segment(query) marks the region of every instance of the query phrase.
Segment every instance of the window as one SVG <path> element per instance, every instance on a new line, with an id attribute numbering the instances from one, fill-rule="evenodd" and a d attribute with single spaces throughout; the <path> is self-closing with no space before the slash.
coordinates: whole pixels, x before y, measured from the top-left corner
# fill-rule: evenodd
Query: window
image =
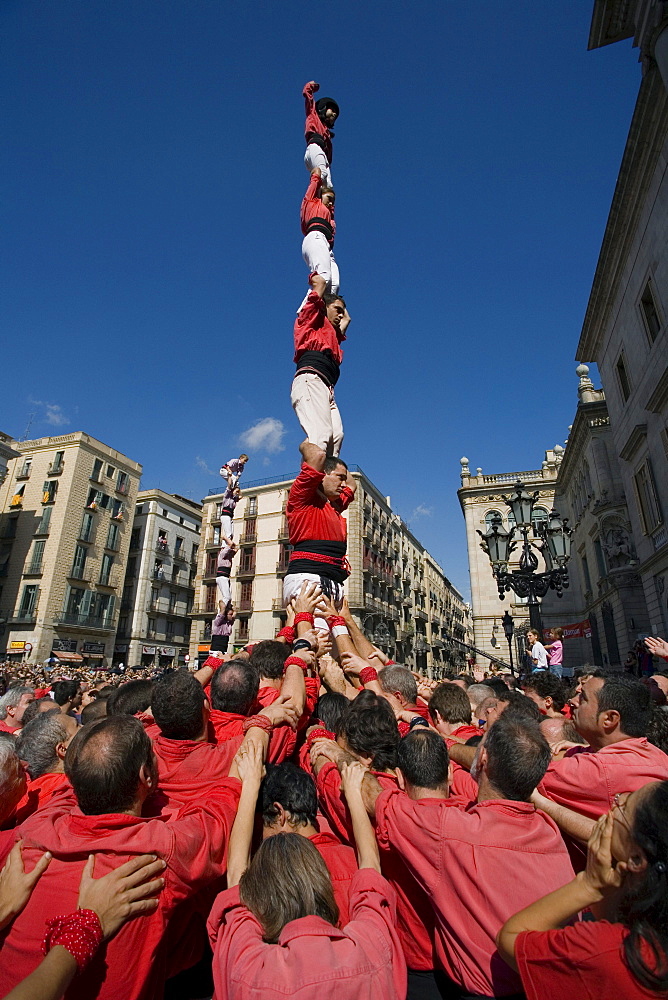
<path id="1" fill-rule="evenodd" d="M 119 492 L 124 495 L 127 495 L 129 491 L 129 477 L 126 473 L 119 471 L 117 476 L 116 487 L 117 492 Z"/>
<path id="2" fill-rule="evenodd" d="M 0 550 L 0 577 L 6 577 L 7 575 L 9 560 L 11 553 L 11 547 L 7 547 Z"/>
<path id="3" fill-rule="evenodd" d="M 167 534 L 166 530 L 159 530 L 158 535 L 157 542 L 157 546 L 159 550 L 163 552 L 167 552 L 168 546 Z"/>
<path id="4" fill-rule="evenodd" d="M 242 583 L 241 588 L 240 605 L 242 609 L 249 610 L 252 605 L 252 589 L 253 585 L 252 582 L 248 582 Z"/>
<path id="5" fill-rule="evenodd" d="M 634 480 L 637 500 L 642 522 L 644 534 L 649 534 L 663 522 L 663 515 L 659 504 L 651 466 L 648 458 L 635 475 Z"/>
<path id="6" fill-rule="evenodd" d="M 208 577 L 209 576 L 213 576 L 216 574 L 217 564 L 217 553 L 208 553 L 207 557 L 204 575 Z"/>
<path id="7" fill-rule="evenodd" d="M 44 535 L 48 534 L 52 510 L 52 507 L 48 506 L 43 508 L 40 520 L 38 523 L 35 535 Z"/>
<path id="8" fill-rule="evenodd" d="M 213 527 L 212 540 L 212 544 L 216 545 L 220 545 L 221 541 L 221 529 L 219 525 L 214 525 Z"/>
<path id="9" fill-rule="evenodd" d="M 154 569 L 154 576 L 157 580 L 162 581 L 165 579 L 165 574 L 162 560 L 155 560 Z"/>
<path id="10" fill-rule="evenodd" d="M 33 461 L 32 457 L 26 457 L 24 460 L 17 478 L 29 478 L 31 471 L 32 461 Z"/>
<path id="11" fill-rule="evenodd" d="M 150 610 L 158 610 L 158 605 L 160 594 L 160 590 L 156 588 L 152 588 L 151 593 Z"/>
<path id="12" fill-rule="evenodd" d="M 588 563 L 586 555 L 582 555 L 581 558 L 584 581 L 585 581 L 585 590 L 590 593 L 592 592 L 592 586 Z"/>
<path id="13" fill-rule="evenodd" d="M 246 516 L 251 517 L 257 516 L 258 510 L 258 500 L 257 496 L 248 497 L 247 504 Z"/>
<path id="14" fill-rule="evenodd" d="M 641 297 L 639 305 L 640 310 L 647 334 L 651 342 L 654 343 L 661 329 L 662 324 L 657 305 L 657 301 L 654 292 L 651 281 L 648 281 Z"/>
<path id="15" fill-rule="evenodd" d="M 499 511 L 495 510 L 492 510 L 487 512 L 485 516 L 485 523 L 487 527 L 491 526 L 493 519 L 498 518 L 502 521 L 502 517 Z"/>
<path id="16" fill-rule="evenodd" d="M 92 481 L 99 482 L 101 479 L 101 474 L 103 466 L 103 461 L 100 459 L 95 459 L 91 476 Z"/>
<path id="17" fill-rule="evenodd" d="M 596 538 L 593 542 L 599 578 L 599 579 L 604 578 L 607 574 L 607 568 L 603 551 L 600 539 Z"/>
<path id="18" fill-rule="evenodd" d="M 72 570 L 70 576 L 76 579 L 85 579 L 85 567 L 88 549 L 84 545 L 76 544 Z"/>
<path id="19" fill-rule="evenodd" d="M 256 538 L 256 527 L 257 521 L 253 518 L 245 519 L 243 533 L 248 540 Z"/>
<path id="20" fill-rule="evenodd" d="M 237 636 L 240 641 L 247 641 L 249 634 L 248 619 L 240 619 L 238 623 L 238 631 Z"/>
<path id="21" fill-rule="evenodd" d="M 545 523 L 546 525 L 548 518 L 548 513 L 544 508 L 536 507 L 532 513 L 532 524 L 535 530 L 540 530 Z"/>
<path id="22" fill-rule="evenodd" d="M 147 621 L 147 629 L 149 637 L 155 636 L 156 632 L 156 618 L 149 617 Z"/>
<path id="23" fill-rule="evenodd" d="M 193 565 L 196 564 L 198 556 L 198 551 L 199 547 L 198 544 L 193 544 L 191 552 L 191 561 Z"/>
<path id="24" fill-rule="evenodd" d="M 624 402 L 626 402 L 631 394 L 631 387 L 628 375 L 624 353 L 623 351 L 619 357 L 616 364 L 616 369 L 619 387 Z"/>
<path id="25" fill-rule="evenodd" d="M 42 564 L 44 551 L 46 542 L 43 540 L 38 540 L 33 543 L 33 548 L 31 558 L 27 572 L 31 574 L 37 574 L 42 572 Z"/>
<path id="26" fill-rule="evenodd" d="M 254 562 L 254 548 L 242 548 L 241 553 L 239 572 L 254 572 L 255 565 Z"/>
<path id="27" fill-rule="evenodd" d="M 118 623 L 118 635 L 125 635 L 128 630 L 128 615 L 120 615 Z"/>
<path id="28" fill-rule="evenodd" d="M 130 546 L 130 550 L 134 550 L 138 548 L 140 543 L 140 538 L 141 528 L 133 528 L 131 533 Z"/>
<path id="29" fill-rule="evenodd" d="M 109 524 L 109 526 L 106 544 L 106 548 L 113 550 L 118 550 L 120 542 L 120 530 L 117 524 Z"/>
<path id="30" fill-rule="evenodd" d="M 114 561 L 114 557 L 106 552 L 102 558 L 100 578 L 100 584 L 103 585 L 108 586 L 110 583 L 111 572 Z"/>
<path id="31" fill-rule="evenodd" d="M 101 491 L 91 488 L 89 492 L 86 506 L 91 509 L 108 509 L 110 505 L 110 497 Z"/>
<path id="32" fill-rule="evenodd" d="M 176 593 L 170 591 L 169 598 L 169 614 L 175 614 L 176 611 L 177 597 Z"/>
<path id="33" fill-rule="evenodd" d="M 107 465 L 107 467 L 106 474 L 107 478 L 113 478 L 114 475 L 116 470 L 115 469 L 112 465 Z"/>
<path id="34" fill-rule="evenodd" d="M 42 503 L 45 504 L 55 502 L 58 486 L 58 480 L 48 480 L 44 482 L 43 489 Z"/>
<path id="35" fill-rule="evenodd" d="M 177 536 L 175 542 L 174 551 L 174 555 L 179 558 L 183 557 L 184 549 L 184 539 Z"/>
<path id="36" fill-rule="evenodd" d="M 166 621 L 166 638 L 169 640 L 173 639 L 174 635 L 175 627 L 175 623 L 172 621 Z"/>
<path id="37" fill-rule="evenodd" d="M 25 489 L 25 483 L 19 487 L 13 495 L 10 503 L 10 507 L 15 508 L 19 508 L 22 506 Z"/>
<path id="38" fill-rule="evenodd" d="M 91 542 L 93 538 L 95 519 L 93 513 L 89 511 L 84 511 L 81 530 L 80 533 L 80 539 L 85 542 Z"/>
<path id="39" fill-rule="evenodd" d="M 112 507 L 112 518 L 119 520 L 119 521 L 123 519 L 124 509 L 124 504 L 120 501 L 115 499 L 111 501 Z"/>
<path id="40" fill-rule="evenodd" d="M 37 585 L 33 584 L 24 586 L 20 605 L 19 614 L 19 618 L 30 618 L 34 616 L 36 610 L 38 593 L 39 589 Z"/>
<path id="41" fill-rule="evenodd" d="M 56 475 L 62 473 L 64 466 L 64 451 L 58 451 L 55 455 L 53 462 L 49 465 L 48 475 Z"/>
<path id="42" fill-rule="evenodd" d="M 90 592 L 80 588 L 69 588 L 65 606 L 67 615 L 79 615 L 82 611 L 86 599 Z M 89 597 L 85 604 L 89 604 L 90 599 Z"/>
<path id="43" fill-rule="evenodd" d="M 132 606 L 132 602 L 133 586 L 131 583 L 126 583 L 123 588 L 122 596 L 121 607 L 127 609 Z"/>
<path id="44" fill-rule="evenodd" d="M 136 566 L 137 562 L 136 557 L 131 557 L 128 561 L 127 565 L 126 576 L 129 578 L 134 578 L 136 575 Z"/>

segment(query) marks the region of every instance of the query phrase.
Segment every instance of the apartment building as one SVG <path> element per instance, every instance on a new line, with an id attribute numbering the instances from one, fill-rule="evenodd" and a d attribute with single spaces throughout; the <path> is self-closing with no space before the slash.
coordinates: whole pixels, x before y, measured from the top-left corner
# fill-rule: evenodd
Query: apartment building
<path id="1" fill-rule="evenodd" d="M 113 662 L 148 668 L 186 665 L 189 645 L 196 569 L 200 542 L 202 507 L 197 502 L 157 489 L 140 491 L 137 496 L 130 538 L 128 559 L 113 657 Z"/>
<path id="2" fill-rule="evenodd" d="M 352 570 L 346 588 L 351 610 L 367 635 L 395 659 L 436 675 L 448 667 L 459 667 L 465 662 L 459 642 L 465 642 L 468 634 L 468 608 L 441 569 L 392 508 L 389 501 L 357 467 L 350 467 L 358 486 L 355 500 L 346 513 L 348 525 L 348 557 Z M 246 483 L 235 514 L 234 529 L 240 548 L 232 569 L 232 594 L 237 617 L 233 641 L 237 646 L 274 635 L 284 619 L 281 583 L 287 571 L 290 550 L 285 510 L 292 478 L 281 477 Z M 215 582 L 217 552 L 220 547 L 220 517 L 222 491 L 208 496 L 203 502 L 202 540 L 197 573 L 197 592 L 190 651 L 191 658 L 207 656 L 210 638 L 210 622 L 215 614 L 218 600 Z"/>
<path id="3" fill-rule="evenodd" d="M 8 475 L 0 490 L 0 654 L 41 663 L 51 658 L 75 664 L 110 665 L 130 538 L 129 528 L 142 469 L 139 464 L 81 431 L 65 435 L 11 443 L 20 456 L 10 460 Z"/>
<path id="4" fill-rule="evenodd" d="M 20 453 L 12 446 L 16 443 L 10 436 L 0 431 L 0 486 L 4 481 L 8 472 L 8 462 L 12 459 L 18 457 Z"/>

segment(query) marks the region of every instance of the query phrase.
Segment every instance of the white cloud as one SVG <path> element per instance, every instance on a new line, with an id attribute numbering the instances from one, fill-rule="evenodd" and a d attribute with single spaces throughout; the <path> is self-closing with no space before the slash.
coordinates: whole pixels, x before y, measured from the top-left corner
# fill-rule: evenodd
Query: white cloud
<path id="1" fill-rule="evenodd" d="M 281 421 L 275 418 L 269 417 L 259 420 L 241 434 L 239 440 L 242 447 L 246 448 L 249 452 L 256 451 L 262 451 L 272 454 L 285 450 L 282 441 L 286 431 Z"/>
<path id="2" fill-rule="evenodd" d="M 29 399 L 30 405 L 43 408 L 44 412 L 43 417 L 44 421 L 49 424 L 56 427 L 61 427 L 67 425 L 71 422 L 69 417 L 65 414 L 62 408 L 59 404 L 54 404 L 44 401 L 40 401 Z"/>
<path id="3" fill-rule="evenodd" d="M 413 519 L 421 517 L 428 517 L 432 516 L 433 512 L 433 508 L 427 506 L 423 504 L 419 504 L 413 511 L 411 517 Z"/>
<path id="4" fill-rule="evenodd" d="M 203 472 L 208 475 L 215 475 L 215 472 L 209 468 L 206 462 L 203 458 L 199 456 L 195 456 L 195 465 Z"/>

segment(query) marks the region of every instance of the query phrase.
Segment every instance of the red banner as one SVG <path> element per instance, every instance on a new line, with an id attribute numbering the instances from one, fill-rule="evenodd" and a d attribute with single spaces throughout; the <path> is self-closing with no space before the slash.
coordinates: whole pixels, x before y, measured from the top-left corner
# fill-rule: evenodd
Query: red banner
<path id="1" fill-rule="evenodd" d="M 588 619 L 574 624 L 563 626 L 563 639 L 581 637 L 591 638 L 591 627 Z M 552 630 L 546 630 L 546 635 L 549 631 L 551 636 L 553 635 Z"/>

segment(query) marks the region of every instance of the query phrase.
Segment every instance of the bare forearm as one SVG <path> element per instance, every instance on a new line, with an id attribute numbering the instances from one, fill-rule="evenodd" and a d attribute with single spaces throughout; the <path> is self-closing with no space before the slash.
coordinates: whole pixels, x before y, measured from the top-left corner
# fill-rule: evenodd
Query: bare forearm
<path id="1" fill-rule="evenodd" d="M 211 667 L 203 667 L 197 671 L 193 675 L 203 688 L 210 682 L 215 670 Z"/>
<path id="2" fill-rule="evenodd" d="M 228 848 L 227 875 L 228 888 L 238 884 L 249 863 L 255 811 L 259 789 L 259 785 L 245 781 L 243 786 L 234 823 L 231 830 Z"/>
<path id="3" fill-rule="evenodd" d="M 295 665 L 289 665 L 286 670 L 281 689 L 281 694 L 289 698 L 300 718 L 303 715 L 306 701 L 306 692 L 305 687 L 304 674 L 301 668 Z"/>
<path id="4" fill-rule="evenodd" d="M 33 972 L 6 995 L 4 1000 L 60 1000 L 76 974 L 77 970 L 77 962 L 68 950 L 58 945 L 51 949 L 42 961 Z"/>
<path id="5" fill-rule="evenodd" d="M 451 760 L 470 771 L 477 751 L 477 747 L 472 747 L 461 744 L 455 744 L 450 747 L 448 751 Z"/>
<path id="6" fill-rule="evenodd" d="M 357 793 L 348 799 L 348 806 L 351 816 L 359 868 L 372 868 L 380 873 L 380 857 L 376 838 L 361 795 Z"/>
<path id="7" fill-rule="evenodd" d="M 349 633 L 354 644 L 355 650 L 358 654 L 366 658 L 373 652 L 375 648 L 372 643 L 368 640 L 355 621 L 352 614 L 346 616 L 346 621 Z"/>
<path id="8" fill-rule="evenodd" d="M 520 911 L 508 920 L 501 929 L 497 937 L 497 945 L 500 953 L 504 959 L 512 968 L 517 969 L 515 958 L 515 946 L 517 935 L 525 931 L 545 931 L 561 927 L 579 912 L 601 901 L 604 897 L 599 891 L 592 888 L 585 880 L 585 873 L 581 872 L 573 881 L 556 890 Z"/>
<path id="9" fill-rule="evenodd" d="M 534 793 L 533 800 L 535 805 L 554 820 L 562 832 L 585 844 L 587 843 L 595 825 L 595 821 L 538 793 Z"/>
<path id="10" fill-rule="evenodd" d="M 375 814 L 376 802 L 382 791 L 382 787 L 376 777 L 368 771 L 364 778 L 362 785 L 362 799 L 368 815 L 375 818 Z"/>

